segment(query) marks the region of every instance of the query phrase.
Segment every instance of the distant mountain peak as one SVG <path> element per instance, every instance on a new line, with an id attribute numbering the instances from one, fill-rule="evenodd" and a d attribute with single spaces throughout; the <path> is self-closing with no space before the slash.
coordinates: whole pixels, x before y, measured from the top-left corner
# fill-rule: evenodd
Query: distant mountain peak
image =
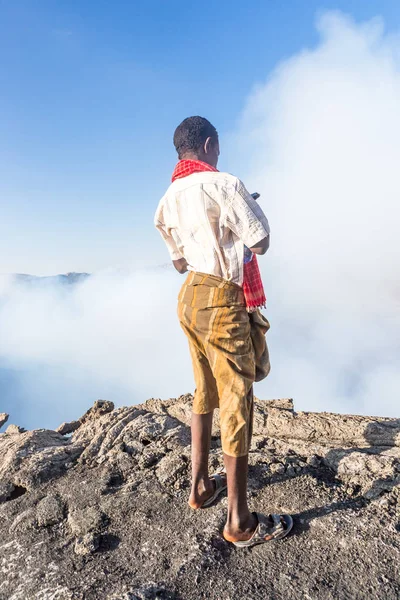
<path id="1" fill-rule="evenodd" d="M 91 275 L 88 273 L 68 272 L 65 274 L 60 274 L 52 276 L 38 276 L 27 274 L 14 274 L 13 277 L 15 282 L 32 285 L 43 284 L 54 284 L 52 283 L 61 284 L 66 284 L 68 285 L 73 284 L 80 283 L 86 280 Z"/>

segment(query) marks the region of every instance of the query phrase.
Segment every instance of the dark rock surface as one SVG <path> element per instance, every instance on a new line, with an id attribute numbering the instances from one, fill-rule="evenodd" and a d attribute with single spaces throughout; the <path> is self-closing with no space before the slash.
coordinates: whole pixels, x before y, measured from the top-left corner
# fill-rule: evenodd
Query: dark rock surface
<path id="1" fill-rule="evenodd" d="M 400 598 L 400 492 L 400 420 L 294 412 L 291 400 L 257 402 L 249 472 L 249 501 L 254 510 L 264 512 L 287 511 L 295 515 L 295 532 L 284 542 L 270 542 L 250 550 L 237 549 L 223 540 L 220 534 L 226 512 L 226 497 L 210 509 L 194 512 L 187 505 L 190 469 L 190 395 L 164 402 L 150 399 L 145 405 L 115 409 L 108 401 L 98 401 L 82 418 L 55 431 L 39 430 L 26 432 L 15 430 L 0 434 L 0 600 L 140 600 L 153 598 L 183 600 L 283 599 L 326 600 L 366 598 L 388 600 Z M 216 417 L 210 459 L 212 470 L 223 464 Z"/>

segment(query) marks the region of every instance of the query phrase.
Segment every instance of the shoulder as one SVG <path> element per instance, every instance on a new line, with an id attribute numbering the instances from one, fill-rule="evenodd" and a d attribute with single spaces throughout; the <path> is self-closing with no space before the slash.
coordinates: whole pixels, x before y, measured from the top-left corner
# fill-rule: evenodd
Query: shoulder
<path id="1" fill-rule="evenodd" d="M 236 187 L 240 181 L 238 178 L 227 172 L 219 171 L 217 172 L 207 172 L 203 174 L 204 182 L 214 183 L 219 186 L 224 187 Z"/>
<path id="2" fill-rule="evenodd" d="M 240 187 L 244 187 L 241 181 L 235 176 L 227 172 L 219 171 L 215 172 L 208 172 L 196 173 L 185 179 L 189 180 L 186 185 L 200 185 L 207 189 L 212 193 L 213 189 L 217 194 L 216 198 L 224 199 L 226 200 L 233 197 L 236 194 Z"/>
<path id="3" fill-rule="evenodd" d="M 249 193 L 241 179 L 229 173 L 221 172 L 220 175 L 220 184 L 225 197 L 228 202 L 232 203 L 236 202 L 239 197 L 246 199 L 249 197 Z"/>

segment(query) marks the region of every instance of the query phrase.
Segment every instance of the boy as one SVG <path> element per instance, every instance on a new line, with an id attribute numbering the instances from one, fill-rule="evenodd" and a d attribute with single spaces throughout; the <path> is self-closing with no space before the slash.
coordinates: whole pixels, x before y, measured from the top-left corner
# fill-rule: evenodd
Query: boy
<path id="1" fill-rule="evenodd" d="M 196 384 L 191 425 L 192 437 L 192 486 L 188 505 L 195 510 L 210 506 L 224 489 L 228 488 L 228 514 L 223 533 L 225 539 L 242 548 L 285 537 L 294 525 L 290 515 L 264 515 L 249 512 L 247 501 L 248 454 L 251 440 L 253 409 L 253 383 L 269 373 L 268 352 L 264 341 L 260 353 L 257 342 L 270 326 L 258 309 L 266 303 L 255 255 L 264 255 L 269 247 L 270 232 L 268 220 L 254 198 L 249 194 L 240 180 L 230 174 L 218 172 L 219 143 L 217 131 L 209 121 L 201 117 L 189 117 L 180 124 L 174 133 L 174 143 L 179 159 L 172 178 L 173 182 L 160 202 L 155 215 L 155 224 L 166 244 L 175 267 L 180 274 L 190 272 L 179 294 L 178 313 L 180 323 L 188 338 Z M 209 477 L 208 466 L 213 410 L 220 407 L 221 439 L 226 472 Z"/>

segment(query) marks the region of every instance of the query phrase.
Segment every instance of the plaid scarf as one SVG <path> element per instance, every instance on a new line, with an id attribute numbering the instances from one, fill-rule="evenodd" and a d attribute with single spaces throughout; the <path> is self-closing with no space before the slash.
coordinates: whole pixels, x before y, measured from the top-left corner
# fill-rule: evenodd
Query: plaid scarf
<path id="1" fill-rule="evenodd" d="M 266 298 L 263 286 L 256 255 L 253 253 L 252 258 L 249 262 L 244 263 L 244 272 L 243 289 L 247 310 L 253 312 L 260 307 L 265 307 L 266 302 Z M 172 177 L 172 181 L 182 178 L 194 173 L 206 171 L 216 172 L 219 170 L 204 162 L 196 160 L 180 160 L 175 167 Z"/>

